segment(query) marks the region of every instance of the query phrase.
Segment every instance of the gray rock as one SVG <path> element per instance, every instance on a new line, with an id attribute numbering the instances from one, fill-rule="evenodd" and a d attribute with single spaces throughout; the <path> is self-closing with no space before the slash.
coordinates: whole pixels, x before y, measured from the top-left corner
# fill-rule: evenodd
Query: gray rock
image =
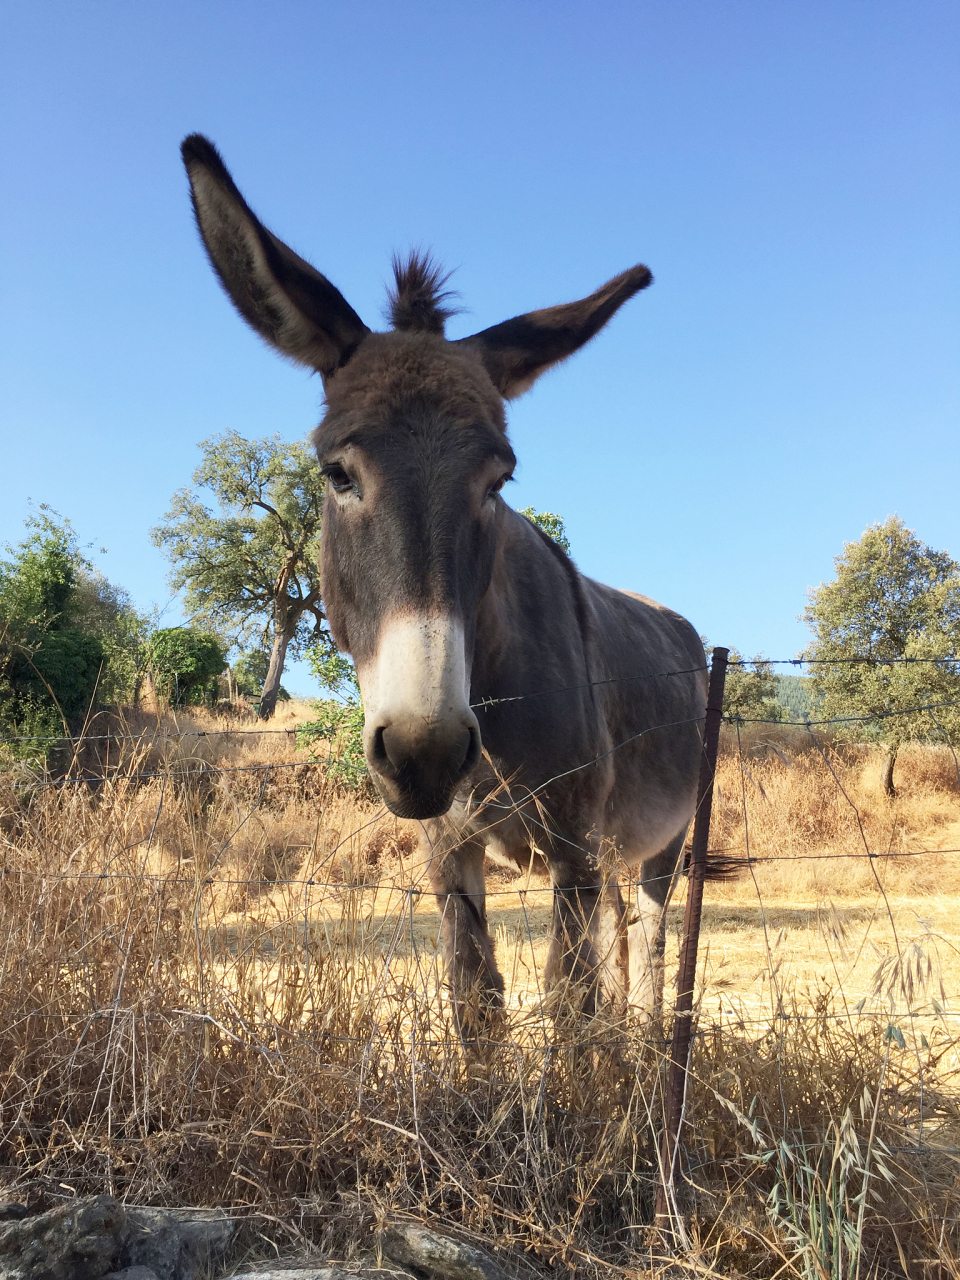
<path id="1" fill-rule="evenodd" d="M 0 1222 L 15 1220 L 20 1220 L 28 1216 L 29 1212 L 27 1207 L 17 1202 L 8 1201 L 6 1202 L 0 1202 Z"/>
<path id="2" fill-rule="evenodd" d="M 392 1262 L 438 1280 L 508 1280 L 506 1272 L 486 1252 L 421 1226 L 396 1224 L 382 1232 L 381 1245 L 384 1253 Z"/>
<path id="3" fill-rule="evenodd" d="M 304 1267 L 247 1271 L 235 1275 L 229 1280 L 364 1280 L 364 1273 L 349 1272 L 338 1266 L 318 1266 L 314 1264 L 304 1264 Z"/>
<path id="4" fill-rule="evenodd" d="M 78 1200 L 44 1213 L 0 1224 L 0 1280 L 100 1280 L 113 1268 L 126 1218 L 123 1207 L 107 1195 Z"/>
<path id="5" fill-rule="evenodd" d="M 0 1280 L 104 1280 L 109 1276 L 111 1280 L 193 1280 L 224 1252 L 233 1234 L 233 1223 L 217 1214 L 199 1219 L 195 1211 L 169 1212 L 155 1208 L 125 1209 L 108 1195 L 77 1200 L 43 1214 L 27 1216 L 17 1213 L 22 1206 L 7 1206 L 6 1220 L 0 1217 Z"/>
<path id="6" fill-rule="evenodd" d="M 152 1208 L 140 1208 L 127 1210 L 127 1222 L 116 1264 L 118 1269 L 140 1266 L 153 1270 L 157 1280 L 193 1280 L 199 1271 L 223 1253 L 233 1234 L 233 1222 L 221 1217 L 199 1218 L 187 1215 L 189 1211 L 169 1211 Z"/>
<path id="7" fill-rule="evenodd" d="M 347 1267 L 340 1265 L 327 1265 L 314 1261 L 297 1261 L 288 1259 L 278 1264 L 267 1263 L 255 1264 L 252 1268 L 231 1276 L 229 1280 L 412 1280 L 408 1273 L 361 1264 L 355 1267 Z"/>
<path id="8" fill-rule="evenodd" d="M 181 1280 L 191 1280 L 194 1273 L 200 1272 L 214 1261 L 223 1257 L 234 1234 L 234 1223 L 229 1219 L 218 1216 L 199 1218 L 178 1215 L 181 1244 Z"/>
<path id="9" fill-rule="evenodd" d="M 138 1266 L 154 1271 L 157 1280 L 189 1280 L 182 1276 L 181 1259 L 181 1239 L 179 1225 L 173 1215 L 163 1210 L 150 1208 L 127 1210 L 127 1219 L 114 1269 L 122 1271 Z"/>

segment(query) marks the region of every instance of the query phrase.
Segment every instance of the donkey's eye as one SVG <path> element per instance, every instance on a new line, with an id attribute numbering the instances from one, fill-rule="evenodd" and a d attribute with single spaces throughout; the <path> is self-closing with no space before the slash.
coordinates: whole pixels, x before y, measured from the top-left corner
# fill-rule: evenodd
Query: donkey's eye
<path id="1" fill-rule="evenodd" d="M 492 497 L 501 491 L 505 483 L 512 479 L 512 475 L 507 474 L 503 476 L 488 489 L 488 496 Z"/>
<path id="2" fill-rule="evenodd" d="M 345 492 L 353 487 L 353 483 L 350 477 L 344 468 L 337 464 L 331 464 L 323 468 L 323 473 L 329 480 L 335 491 L 340 492 Z"/>

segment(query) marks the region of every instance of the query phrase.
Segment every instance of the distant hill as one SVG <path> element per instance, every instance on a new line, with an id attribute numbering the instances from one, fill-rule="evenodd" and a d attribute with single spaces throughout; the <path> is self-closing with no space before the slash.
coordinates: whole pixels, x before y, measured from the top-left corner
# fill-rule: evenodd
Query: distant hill
<path id="1" fill-rule="evenodd" d="M 788 712 L 787 720 L 802 721 L 815 718 L 819 701 L 812 688 L 809 677 L 777 674 L 774 678 L 776 686 L 777 700 Z"/>

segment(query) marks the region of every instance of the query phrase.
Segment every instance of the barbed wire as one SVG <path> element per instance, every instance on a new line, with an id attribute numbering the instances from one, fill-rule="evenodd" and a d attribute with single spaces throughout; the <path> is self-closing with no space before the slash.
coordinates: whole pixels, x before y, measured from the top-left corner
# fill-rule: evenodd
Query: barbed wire
<path id="1" fill-rule="evenodd" d="M 181 730 L 164 728 L 127 734 L 82 734 L 77 740 L 67 734 L 28 734 L 0 736 L 0 742 L 52 742 L 141 741 L 147 738 L 178 741 L 194 737 L 200 738 L 284 735 L 295 736 L 302 732 L 300 724 L 276 730 L 271 728 L 206 730 L 200 729 Z M 706 672 L 710 669 L 704 665 L 664 672 L 640 673 L 635 675 L 611 677 L 496 698 L 483 698 L 469 705 L 474 710 L 567 692 L 614 684 L 624 684 L 641 680 L 667 678 Z M 860 657 L 825 659 L 792 658 L 788 659 L 754 659 L 728 660 L 727 667 L 751 667 L 775 665 L 856 665 L 885 666 L 904 664 L 960 664 L 960 655 L 932 658 L 908 657 L 884 658 Z"/>
<path id="2" fill-rule="evenodd" d="M 753 723 L 805 728 L 810 726 L 821 727 L 834 724 L 865 723 L 901 716 L 930 712 L 947 707 L 960 706 L 960 698 L 937 703 L 854 716 L 835 717 L 789 721 L 770 718 L 746 717 L 735 714 L 724 715 L 723 719 L 729 723 L 739 723 L 746 724 Z"/>
<path id="3" fill-rule="evenodd" d="M 438 891 L 381 879 L 349 881 L 324 880 L 312 877 L 230 876 L 187 876 L 145 871 L 130 872 L 102 871 L 52 872 L 38 868 L 0 866 L 0 877 L 11 876 L 66 883 L 112 880 L 149 883 L 163 885 L 222 886 L 227 887 L 256 886 L 262 889 L 290 887 L 310 887 L 343 893 L 352 892 L 385 892 L 427 897 L 472 899 L 476 894 L 450 890 Z M 769 854 L 753 855 L 734 861 L 734 868 L 757 868 L 782 862 L 846 860 L 890 860 L 936 855 L 960 854 L 960 847 L 864 852 L 860 853 Z M 634 876 L 620 872 L 605 881 L 577 884 L 575 888 L 586 892 L 601 891 L 615 883 L 623 887 L 640 887 L 676 877 L 674 872 L 661 876 Z M 494 897 L 552 894 L 556 889 L 549 882 L 496 889 L 487 887 L 483 896 Z M 351 832 L 338 843 L 337 850 L 359 833 L 359 829 Z M 711 850 L 707 857 L 716 856 L 719 851 Z M 322 851 L 328 859 L 331 852 Z"/>
<path id="4" fill-rule="evenodd" d="M 0 876 L 31 876 L 55 882 L 92 882 L 112 880 L 170 885 L 256 887 L 265 892 L 286 887 L 311 888 L 336 894 L 382 892 L 401 894 L 410 906 L 423 891 L 420 887 L 365 879 L 347 881 L 315 876 L 237 876 L 211 875 L 208 868 L 201 874 L 187 876 L 150 872 L 97 871 L 57 872 L 7 866 L 0 868 Z M 265 774 L 257 801 L 222 846 L 215 862 L 221 857 L 236 833 L 265 802 L 266 784 L 271 771 L 334 767 L 358 773 L 366 773 L 364 766 L 345 761 L 332 752 L 320 759 L 292 761 L 260 761 L 245 765 L 218 765 L 210 761 L 195 769 L 171 767 L 136 772 L 81 775 L 56 779 L 15 779 L 16 784 L 39 789 L 64 786 L 75 783 L 102 786 L 116 782 L 198 778 L 213 779 L 223 774 Z M 957 854 L 958 848 L 920 848 L 874 851 L 865 844 L 864 852 L 752 853 L 747 843 L 742 858 L 729 858 L 738 846 L 711 849 L 708 856 L 726 855 L 729 863 L 752 869 L 780 862 L 825 861 L 862 859 L 870 861 Z M 895 716 L 929 714 L 939 728 L 934 710 L 960 705 L 959 699 L 869 715 L 789 722 L 730 717 L 733 723 L 789 724 L 808 731 L 828 724 L 867 722 Z M 676 727 L 682 723 L 700 723 L 702 716 L 686 721 L 650 726 L 614 745 L 609 751 L 546 780 L 516 802 L 501 805 L 490 799 L 481 802 L 481 806 L 516 812 L 557 780 L 595 763 L 650 732 Z M 297 727 L 277 730 L 179 730 L 165 736 L 179 739 L 269 734 L 297 738 Z M 526 885 L 486 889 L 486 896 L 495 898 L 516 897 L 522 904 L 530 894 L 551 893 L 551 885 L 530 884 L 529 877 Z M 615 877 L 617 884 L 633 888 L 676 877 L 674 872 L 657 877 L 636 876 L 621 868 Z M 320 850 L 326 861 L 377 818 L 342 837 L 332 851 Z M 89 735 L 91 741 L 143 739 L 144 735 L 104 735 Z M 690 668 L 669 672 L 648 674 L 637 678 L 694 674 L 702 668 Z M 435 896 L 429 889 L 427 894 L 441 898 L 472 898 L 470 893 L 449 891 Z M 560 837 L 537 818 L 530 818 L 552 841 Z M 606 880 L 596 884 L 576 886 L 584 890 L 601 890 L 612 881 Z M 565 840 L 582 852 L 591 853 L 587 846 Z M 847 794 L 859 822 L 860 812 Z M 24 736 L 0 741 L 25 741 Z"/>
<path id="5" fill-rule="evenodd" d="M 878 666 L 920 664 L 941 664 L 960 663 L 960 656 L 949 655 L 936 657 L 879 657 L 864 655 L 860 656 L 825 658 L 813 658 L 797 657 L 785 659 L 769 659 L 762 657 L 747 659 L 727 660 L 727 667 L 759 667 L 773 665 L 791 665 L 795 666 L 812 665 L 865 665 Z"/>

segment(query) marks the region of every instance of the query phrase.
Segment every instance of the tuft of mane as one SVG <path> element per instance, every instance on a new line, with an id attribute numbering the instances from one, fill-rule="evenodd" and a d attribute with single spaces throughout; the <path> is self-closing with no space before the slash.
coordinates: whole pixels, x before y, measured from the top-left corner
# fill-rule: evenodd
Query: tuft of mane
<path id="1" fill-rule="evenodd" d="M 424 331 L 443 335 L 445 320 L 458 312 L 457 308 L 444 305 L 456 297 L 456 293 L 443 289 L 450 276 L 425 253 L 413 251 L 405 263 L 395 255 L 392 263 L 395 281 L 394 287 L 388 290 L 388 319 L 395 330 Z"/>

